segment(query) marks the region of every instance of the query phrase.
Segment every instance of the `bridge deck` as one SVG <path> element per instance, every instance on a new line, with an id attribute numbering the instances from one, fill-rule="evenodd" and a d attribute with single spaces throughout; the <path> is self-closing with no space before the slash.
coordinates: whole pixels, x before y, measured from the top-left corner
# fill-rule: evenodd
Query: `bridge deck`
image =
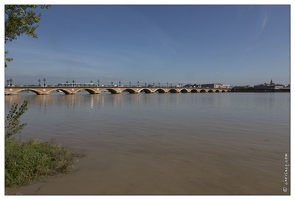
<path id="1" fill-rule="evenodd" d="M 139 87 L 133 86 L 114 86 L 59 86 L 5 86 L 5 95 L 11 95 L 16 94 L 23 91 L 30 91 L 35 93 L 38 95 L 47 95 L 54 91 L 60 91 L 66 94 L 75 94 L 81 91 L 86 91 L 90 94 L 99 94 L 106 91 L 110 92 L 113 94 L 119 94 L 123 92 L 128 92 L 132 94 L 137 94 L 141 92 L 150 93 L 169 93 L 167 92 L 174 93 L 196 93 L 219 92 L 229 92 L 230 90 L 226 88 L 209 88 L 187 87 L 149 87 L 137 86 Z"/>

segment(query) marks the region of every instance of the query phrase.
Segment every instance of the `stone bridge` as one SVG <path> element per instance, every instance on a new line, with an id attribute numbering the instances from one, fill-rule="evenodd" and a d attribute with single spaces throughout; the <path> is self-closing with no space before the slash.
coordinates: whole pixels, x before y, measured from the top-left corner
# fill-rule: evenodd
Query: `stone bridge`
<path id="1" fill-rule="evenodd" d="M 116 86 L 63 86 L 5 86 L 5 95 L 14 95 L 20 92 L 26 91 L 30 91 L 35 93 L 38 95 L 47 95 L 53 92 L 58 91 L 62 92 L 67 95 L 74 94 L 81 91 L 86 91 L 90 94 L 99 94 L 103 92 L 109 92 L 112 94 L 119 94 L 123 92 L 128 92 L 131 94 L 137 94 L 141 92 L 148 93 L 199 93 L 222 92 L 228 92 L 230 89 L 222 88 L 197 88 L 189 87 L 191 88 L 181 87 L 149 87 L 137 86 L 139 87 L 133 86 L 130 87 Z"/>

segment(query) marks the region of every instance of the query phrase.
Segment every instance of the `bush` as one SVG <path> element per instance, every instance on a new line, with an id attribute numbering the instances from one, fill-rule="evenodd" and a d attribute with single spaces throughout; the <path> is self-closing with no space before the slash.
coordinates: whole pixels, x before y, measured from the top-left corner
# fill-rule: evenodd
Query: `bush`
<path id="1" fill-rule="evenodd" d="M 10 186 L 21 185 L 27 183 L 40 177 L 45 177 L 45 176 L 68 172 L 71 170 L 72 166 L 76 160 L 76 155 L 70 152 L 64 147 L 60 145 L 49 143 L 51 142 L 42 142 L 38 140 L 34 139 L 24 143 L 15 141 L 14 139 L 5 139 L 5 185 Z"/>
<path id="2" fill-rule="evenodd" d="M 16 141 L 13 137 L 12 139 L 11 136 L 21 132 L 25 124 L 19 125 L 19 119 L 25 111 L 27 106 L 26 100 L 17 111 L 18 105 L 14 103 L 6 119 L 5 126 L 5 186 L 12 187 L 10 186 L 22 185 L 31 181 L 38 179 L 38 178 L 56 174 L 61 173 L 69 172 L 71 169 L 73 164 L 77 161 L 77 157 L 75 153 L 70 152 L 64 147 L 60 145 L 54 144 L 50 142 L 42 142 L 39 140 L 34 139 L 27 142 Z"/>

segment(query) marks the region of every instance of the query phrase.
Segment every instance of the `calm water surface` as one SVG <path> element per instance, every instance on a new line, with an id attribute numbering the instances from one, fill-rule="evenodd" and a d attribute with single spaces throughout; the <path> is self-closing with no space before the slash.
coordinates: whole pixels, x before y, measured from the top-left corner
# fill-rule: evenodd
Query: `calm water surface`
<path id="1" fill-rule="evenodd" d="M 290 194 L 283 192 L 285 153 L 289 155 L 290 123 L 290 93 L 219 93 L 135 94 L 125 94 L 113 95 L 109 94 L 91 95 L 81 92 L 76 95 L 65 95 L 61 93 L 54 93 L 50 95 L 38 96 L 31 93 L 23 93 L 13 96 L 5 96 L 5 108 L 7 113 L 13 102 L 20 103 L 25 99 L 29 101 L 28 110 L 20 120 L 28 124 L 21 134 L 22 139 L 37 138 L 44 140 L 54 140 L 78 151 L 83 151 L 86 156 L 80 160 L 76 167 L 78 171 L 61 178 L 53 179 L 54 184 L 48 183 L 36 192 L 31 186 L 22 188 L 22 193 L 55 194 Z M 65 186 L 65 182 L 77 183 L 72 185 Z"/>

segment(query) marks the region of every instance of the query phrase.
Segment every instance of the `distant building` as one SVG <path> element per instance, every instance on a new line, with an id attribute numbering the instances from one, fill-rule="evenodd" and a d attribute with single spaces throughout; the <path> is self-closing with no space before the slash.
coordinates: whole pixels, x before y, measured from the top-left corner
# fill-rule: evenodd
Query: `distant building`
<path id="1" fill-rule="evenodd" d="M 198 84 L 187 84 L 182 87 L 189 87 L 187 88 L 191 87 L 195 87 L 193 88 L 200 87 L 200 85 Z"/>
<path id="2" fill-rule="evenodd" d="M 228 84 L 214 83 L 210 84 L 201 84 L 201 88 L 216 88 L 225 89 L 230 88 L 230 85 Z"/>
<path id="3" fill-rule="evenodd" d="M 273 83 L 272 79 L 269 84 L 265 83 L 264 84 L 254 85 L 254 89 L 261 90 L 268 90 L 281 89 L 285 88 L 285 86 L 281 84 L 277 84 Z"/>
<path id="4" fill-rule="evenodd" d="M 231 89 L 232 92 L 252 92 L 253 91 L 253 87 L 251 87 L 248 85 L 244 86 L 236 86 Z"/>

